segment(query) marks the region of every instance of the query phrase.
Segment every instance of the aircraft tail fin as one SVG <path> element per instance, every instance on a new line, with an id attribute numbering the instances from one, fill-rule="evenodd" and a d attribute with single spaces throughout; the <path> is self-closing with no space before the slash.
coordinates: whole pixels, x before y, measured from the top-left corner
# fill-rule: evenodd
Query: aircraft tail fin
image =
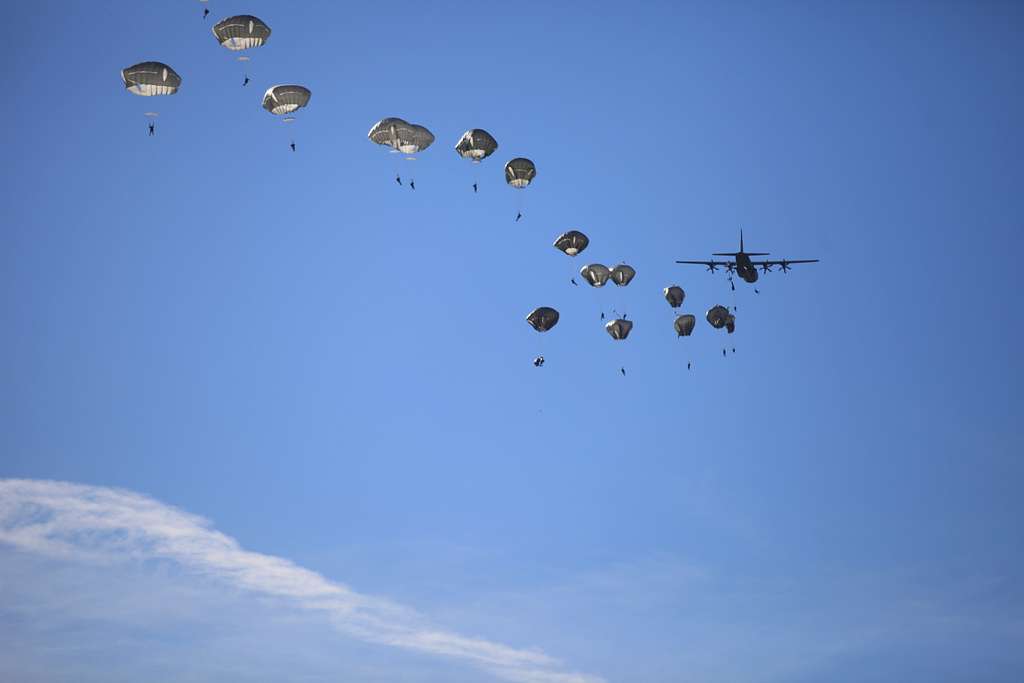
<path id="1" fill-rule="evenodd" d="M 740 248 L 738 252 L 731 252 L 713 253 L 712 256 L 730 256 L 735 257 L 740 254 L 744 254 L 748 256 L 766 256 L 770 254 L 766 252 L 755 252 L 747 253 L 744 249 L 744 243 L 743 232 L 741 228 L 740 233 Z"/>

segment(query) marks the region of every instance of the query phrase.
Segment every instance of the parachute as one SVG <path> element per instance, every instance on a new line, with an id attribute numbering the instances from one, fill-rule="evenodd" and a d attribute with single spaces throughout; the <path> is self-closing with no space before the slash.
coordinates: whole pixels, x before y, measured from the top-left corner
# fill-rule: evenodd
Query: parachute
<path id="1" fill-rule="evenodd" d="M 625 264 L 620 264 L 610 269 L 610 277 L 617 286 L 626 286 L 635 277 L 636 273 L 635 269 Z"/>
<path id="2" fill-rule="evenodd" d="M 536 175 L 536 168 L 534 164 L 531 160 L 524 158 L 514 158 L 505 165 L 506 182 L 513 187 L 521 189 L 527 187 L 532 181 Z"/>
<path id="3" fill-rule="evenodd" d="M 573 257 L 584 250 L 589 245 L 589 238 L 584 234 L 576 230 L 571 230 L 557 237 L 553 246 L 569 256 Z"/>
<path id="4" fill-rule="evenodd" d="M 142 96 L 173 95 L 178 91 L 182 81 L 181 77 L 169 66 L 163 63 L 150 61 L 137 64 L 126 68 L 121 71 L 121 76 L 127 90 L 133 94 Z"/>
<path id="5" fill-rule="evenodd" d="M 289 114 L 307 105 L 311 96 L 311 91 L 303 86 L 297 85 L 276 85 L 269 88 L 265 93 L 262 104 L 263 108 L 274 115 L 280 115 Z"/>
<path id="6" fill-rule="evenodd" d="M 411 124 L 400 118 L 390 117 L 377 122 L 368 133 L 368 138 L 377 144 L 390 147 L 394 150 L 410 155 L 424 150 L 432 144 L 435 138 L 429 130 L 419 124 Z"/>
<path id="7" fill-rule="evenodd" d="M 681 306 L 685 298 L 685 292 L 681 287 L 674 285 L 664 288 L 663 293 L 666 300 L 672 308 L 677 308 Z"/>
<path id="8" fill-rule="evenodd" d="M 412 124 L 413 134 L 413 139 L 414 149 L 410 152 L 405 153 L 414 153 L 425 150 L 434 142 L 435 138 L 433 134 L 425 127 L 418 124 Z"/>
<path id="9" fill-rule="evenodd" d="M 605 326 L 605 328 L 609 335 L 615 340 L 625 340 L 628 336 L 633 326 L 633 322 L 625 319 L 617 319 L 608 322 Z"/>
<path id="10" fill-rule="evenodd" d="M 526 318 L 527 322 L 538 332 L 546 332 L 555 326 L 559 319 L 559 314 L 557 310 L 549 307 L 540 307 L 533 310 Z"/>
<path id="11" fill-rule="evenodd" d="M 695 327 L 695 317 L 691 314 L 684 314 L 676 317 L 674 324 L 674 326 L 678 336 L 690 336 Z"/>
<path id="12" fill-rule="evenodd" d="M 580 274 L 592 287 L 604 287 L 610 276 L 610 272 L 608 268 L 601 264 L 589 264 L 580 269 Z"/>
<path id="13" fill-rule="evenodd" d="M 261 46 L 268 41 L 271 31 L 270 27 L 257 17 L 249 15 L 240 15 L 227 18 L 217 23 L 212 29 L 213 34 L 222 47 L 232 51 L 238 51 Z"/>
<path id="14" fill-rule="evenodd" d="M 713 328 L 718 329 L 725 327 L 730 316 L 728 309 L 724 306 L 720 305 L 716 305 L 707 311 L 706 316 L 707 321 Z"/>
<path id="15" fill-rule="evenodd" d="M 478 163 L 490 155 L 497 149 L 498 145 L 497 141 L 487 131 L 480 129 L 473 129 L 465 132 L 456 145 L 455 150 L 462 158 L 470 160 L 475 163 Z"/>

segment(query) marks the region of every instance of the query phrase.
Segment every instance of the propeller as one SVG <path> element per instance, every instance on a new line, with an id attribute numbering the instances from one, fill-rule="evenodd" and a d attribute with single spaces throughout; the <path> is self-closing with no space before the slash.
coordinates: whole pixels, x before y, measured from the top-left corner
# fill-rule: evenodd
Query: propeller
<path id="1" fill-rule="evenodd" d="M 735 264 L 730 262 L 725 264 L 725 267 L 728 273 L 733 273 L 735 268 Z"/>
<path id="2" fill-rule="evenodd" d="M 772 269 L 770 264 L 767 261 L 762 264 L 762 271 L 763 273 L 767 273 L 772 272 Z"/>
<path id="3" fill-rule="evenodd" d="M 706 266 L 709 272 L 714 272 L 717 270 L 717 266 L 713 263 L 707 263 Z"/>
<path id="4" fill-rule="evenodd" d="M 784 260 L 781 260 L 779 265 L 781 269 L 784 273 L 788 272 L 790 268 L 789 264 L 787 260 L 783 259 Z"/>

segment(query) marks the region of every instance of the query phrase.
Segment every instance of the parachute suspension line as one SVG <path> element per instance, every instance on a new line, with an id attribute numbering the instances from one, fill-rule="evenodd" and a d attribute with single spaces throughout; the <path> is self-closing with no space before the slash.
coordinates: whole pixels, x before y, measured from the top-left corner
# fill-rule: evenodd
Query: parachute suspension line
<path id="1" fill-rule="evenodd" d="M 411 171 L 410 174 L 409 183 L 408 183 L 411 189 L 415 190 L 415 181 L 414 172 Z M 411 154 L 407 156 L 405 158 L 406 161 L 416 161 L 414 154 Z"/>
<path id="2" fill-rule="evenodd" d="M 401 178 L 401 161 L 398 149 L 392 149 L 389 153 L 392 157 L 392 164 L 395 181 L 400 185 L 404 183 Z"/>

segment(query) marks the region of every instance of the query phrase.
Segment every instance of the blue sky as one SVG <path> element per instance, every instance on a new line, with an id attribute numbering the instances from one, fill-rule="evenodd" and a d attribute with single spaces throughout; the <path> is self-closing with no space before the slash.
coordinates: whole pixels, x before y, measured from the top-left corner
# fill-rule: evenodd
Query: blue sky
<path id="1" fill-rule="evenodd" d="M 7 156 L 0 257 L 0 639 L 0 679 L 23 681 L 595 681 L 1019 681 L 1024 673 L 1024 552 L 1021 545 L 1021 308 L 1014 297 L 1022 210 L 1022 9 L 1014 3 L 634 3 L 395 3 L 379 5 L 213 1 L 204 23 L 200 3 L 20 3 L 9 7 L 0 42 L 9 101 L 0 133 Z M 730 290 L 725 278 L 673 262 L 734 249 L 742 226 L 748 249 L 823 261 Z M 438 141 L 414 162 L 397 162 L 417 191 L 394 184 L 395 160 L 365 138 L 372 123 L 389 115 L 428 125 Z M 237 12 L 260 15 L 274 33 L 243 67 L 209 35 L 213 21 Z M 727 339 L 701 321 L 691 339 L 676 340 L 662 287 L 683 285 L 689 312 L 736 305 L 737 333 Z M 150 58 L 171 64 L 184 78 L 178 95 L 144 100 L 123 91 L 119 69 Z M 379 619 L 368 629 L 275 584 L 274 564 L 300 584 L 356 594 Z M 258 106 L 266 86 L 292 82 L 310 87 L 312 101 L 289 129 Z M 628 288 L 573 288 L 568 280 L 584 263 L 624 261 L 639 272 Z M 476 170 L 451 148 L 473 126 L 491 131 L 500 148 Z M 502 164 L 517 155 L 537 162 L 537 181 L 520 194 L 503 184 Z M 637 322 L 627 342 L 612 342 L 598 316 L 615 308 Z M 549 245 L 571 227 L 590 235 L 591 247 L 572 260 Z M 559 326 L 540 337 L 523 320 L 542 304 L 561 311 Z M 157 136 L 147 137 L 143 112 L 158 107 Z"/>

